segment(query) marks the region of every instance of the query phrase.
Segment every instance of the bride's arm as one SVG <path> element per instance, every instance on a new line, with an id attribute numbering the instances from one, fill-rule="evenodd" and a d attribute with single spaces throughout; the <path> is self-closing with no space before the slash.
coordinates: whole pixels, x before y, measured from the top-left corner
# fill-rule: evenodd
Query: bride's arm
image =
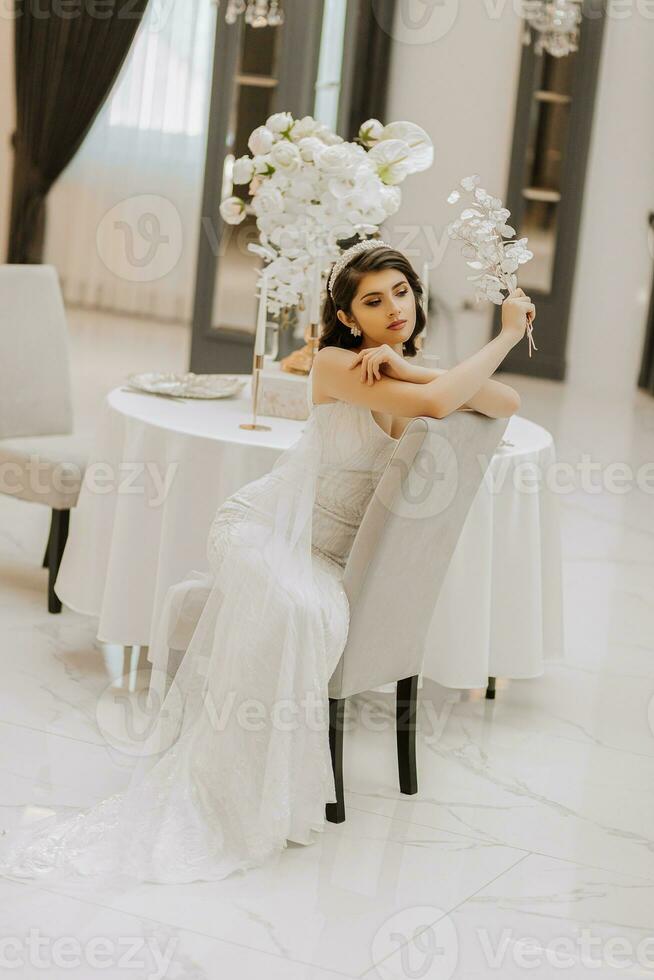
<path id="1" fill-rule="evenodd" d="M 519 394 L 514 388 L 504 383 L 491 379 L 484 381 L 476 393 L 460 406 L 461 409 L 474 410 L 491 417 L 504 417 L 518 411 L 521 403 Z M 446 369 L 428 368 L 418 365 L 411 365 L 406 357 L 403 379 L 414 383 L 423 384 L 433 380 L 443 374 L 447 373 Z M 396 377 L 395 370 L 388 372 L 390 377 Z M 386 365 L 382 369 L 385 374 Z"/>
<path id="2" fill-rule="evenodd" d="M 364 405 L 374 410 L 406 418 L 423 416 L 442 418 L 465 406 L 481 411 L 473 405 L 480 388 L 504 359 L 517 341 L 502 332 L 475 354 L 452 369 L 439 373 L 432 379 L 419 384 L 403 380 L 394 379 L 384 375 L 372 385 L 361 383 L 359 370 L 350 370 L 357 358 L 354 352 L 335 347 L 326 347 L 320 350 L 313 361 L 314 394 L 319 388 L 328 396 L 350 403 Z M 498 413 L 497 417 L 507 417 L 518 409 L 517 399 L 510 406 L 505 403 L 501 406 L 503 414 Z"/>

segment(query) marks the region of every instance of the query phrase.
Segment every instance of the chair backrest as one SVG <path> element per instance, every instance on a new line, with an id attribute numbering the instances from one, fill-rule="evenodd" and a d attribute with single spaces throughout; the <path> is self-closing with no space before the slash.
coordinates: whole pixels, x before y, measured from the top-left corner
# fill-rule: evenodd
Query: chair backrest
<path id="1" fill-rule="evenodd" d="M 374 491 L 354 540 L 344 571 L 343 583 L 350 605 L 350 620 L 347 644 L 329 682 L 329 697 L 342 698 L 421 673 L 426 636 L 440 590 L 466 518 L 493 455 L 508 424 L 508 418 L 494 419 L 472 411 L 457 411 L 442 419 L 422 417 L 410 421 Z"/>
<path id="2" fill-rule="evenodd" d="M 25 264 L 0 264 L 0 438 L 41 435 L 63 435 L 73 432 L 73 426 L 67 322 L 56 269 L 49 265 Z"/>

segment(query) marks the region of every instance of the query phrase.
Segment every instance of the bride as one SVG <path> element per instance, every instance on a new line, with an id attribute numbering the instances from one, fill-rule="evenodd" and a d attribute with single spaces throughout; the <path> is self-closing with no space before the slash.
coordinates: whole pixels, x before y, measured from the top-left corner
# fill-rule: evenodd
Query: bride
<path id="1" fill-rule="evenodd" d="M 160 698 L 150 726 L 130 754 L 136 757 L 126 789 L 72 815 L 58 807 L 47 819 L 22 825 L 4 838 L 0 869 L 8 876 L 168 882 L 211 880 L 257 866 L 292 842 L 310 845 L 324 828 L 326 803 L 336 801 L 329 745 L 328 683 L 346 643 L 350 609 L 342 583 L 343 569 L 366 506 L 406 424 L 417 416 L 443 417 L 461 408 L 503 418 L 519 409 L 519 397 L 511 387 L 489 378 L 521 337 L 536 309 L 520 288 L 502 304 L 502 332 L 472 356 L 447 372 L 409 364 L 425 324 L 421 284 L 406 256 L 382 242 L 370 239 L 347 250 L 332 268 L 323 312 L 323 330 L 310 377 L 310 415 L 299 439 L 278 458 L 270 473 L 242 487 L 219 506 L 207 536 L 208 598 L 184 655 L 174 671 L 167 644 L 169 601 L 167 597 L 150 653 L 154 665 L 151 692 Z"/>

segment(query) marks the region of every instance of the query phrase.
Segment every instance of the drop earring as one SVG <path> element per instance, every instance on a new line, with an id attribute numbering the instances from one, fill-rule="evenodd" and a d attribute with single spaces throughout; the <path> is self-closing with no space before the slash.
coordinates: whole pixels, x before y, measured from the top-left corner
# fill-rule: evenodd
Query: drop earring
<path id="1" fill-rule="evenodd" d="M 350 326 L 350 328 L 351 332 L 354 337 L 358 337 L 362 335 L 362 332 L 359 327 L 355 324 L 354 324 Z"/>

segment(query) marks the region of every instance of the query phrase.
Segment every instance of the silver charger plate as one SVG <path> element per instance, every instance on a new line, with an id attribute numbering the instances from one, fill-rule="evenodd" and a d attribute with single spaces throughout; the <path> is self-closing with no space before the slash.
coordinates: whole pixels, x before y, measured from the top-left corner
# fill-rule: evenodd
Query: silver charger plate
<path id="1" fill-rule="evenodd" d="M 155 394 L 163 394 L 173 397 L 177 396 L 186 398 L 211 399 L 228 397 L 239 394 L 248 381 L 241 375 L 180 373 L 164 372 L 146 372 L 128 375 L 126 380 L 131 387 Z"/>

